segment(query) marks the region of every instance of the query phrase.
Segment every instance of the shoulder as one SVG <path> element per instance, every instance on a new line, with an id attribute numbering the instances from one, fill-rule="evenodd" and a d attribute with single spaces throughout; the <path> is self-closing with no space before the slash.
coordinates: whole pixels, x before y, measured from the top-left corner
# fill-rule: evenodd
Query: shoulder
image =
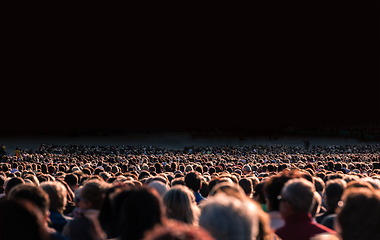
<path id="1" fill-rule="evenodd" d="M 282 235 L 288 232 L 288 229 L 284 226 L 283 226 L 279 228 L 275 231 L 275 234 L 281 237 L 281 235 Z"/>

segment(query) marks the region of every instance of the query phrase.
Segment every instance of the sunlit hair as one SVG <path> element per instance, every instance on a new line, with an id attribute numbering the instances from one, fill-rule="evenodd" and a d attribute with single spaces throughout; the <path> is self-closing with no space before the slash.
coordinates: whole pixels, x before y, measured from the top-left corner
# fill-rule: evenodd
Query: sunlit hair
<path id="1" fill-rule="evenodd" d="M 234 197 L 228 196 L 224 193 L 219 193 L 212 197 L 202 206 L 201 215 L 199 221 L 199 225 L 204 228 L 217 240 L 237 240 L 256 239 L 258 232 L 259 222 L 256 205 L 247 199 L 242 201 Z"/>
<path id="2" fill-rule="evenodd" d="M 246 197 L 244 190 L 238 185 L 234 183 L 230 182 L 222 182 L 217 184 L 216 184 L 211 191 L 210 190 L 209 196 L 213 196 L 219 193 L 223 193 L 229 196 L 232 196 L 243 201 Z"/>
<path id="3" fill-rule="evenodd" d="M 213 240 L 209 233 L 203 229 L 180 222 L 169 221 L 166 225 L 158 225 L 151 231 L 146 234 L 143 240 L 168 240 L 166 239 L 175 240 Z"/>
<path id="4" fill-rule="evenodd" d="M 337 218 L 341 232 L 340 234 L 344 240 L 358 240 L 356 239 L 376 240 L 380 239 L 380 229 L 379 225 L 380 221 L 380 190 L 371 190 L 367 188 L 347 188 L 342 197 L 342 202 L 338 203 L 341 208 Z"/>
<path id="5" fill-rule="evenodd" d="M 45 181 L 46 182 L 41 183 L 40 187 L 49 195 L 50 202 L 50 206 L 49 210 L 58 212 L 62 213 L 65 208 L 67 201 L 67 191 L 63 184 L 57 181 L 53 182 L 49 182 Z"/>
<path id="6" fill-rule="evenodd" d="M 199 209 L 195 201 L 195 198 L 193 193 L 187 186 L 177 185 L 172 187 L 169 191 L 167 191 L 163 197 L 163 202 L 166 208 L 167 218 L 175 219 L 192 225 L 197 225 L 199 213 Z"/>
<path id="7" fill-rule="evenodd" d="M 91 208 L 94 209 L 100 209 L 103 201 L 103 195 L 106 191 L 109 186 L 108 184 L 99 180 L 93 179 L 91 179 L 86 182 L 83 187 L 80 191 L 80 197 L 91 204 Z"/>

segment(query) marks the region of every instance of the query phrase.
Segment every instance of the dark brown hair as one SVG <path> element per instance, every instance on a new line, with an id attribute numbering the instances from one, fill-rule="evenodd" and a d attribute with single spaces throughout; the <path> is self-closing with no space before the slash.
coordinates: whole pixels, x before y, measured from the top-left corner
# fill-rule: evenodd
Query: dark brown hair
<path id="1" fill-rule="evenodd" d="M 380 221 L 380 190 L 372 190 L 365 188 L 349 188 L 344 192 L 342 207 L 337 217 L 340 226 L 342 231 L 341 234 L 343 240 L 355 240 L 359 239 L 374 240 L 380 239 L 380 229 L 379 225 Z"/>

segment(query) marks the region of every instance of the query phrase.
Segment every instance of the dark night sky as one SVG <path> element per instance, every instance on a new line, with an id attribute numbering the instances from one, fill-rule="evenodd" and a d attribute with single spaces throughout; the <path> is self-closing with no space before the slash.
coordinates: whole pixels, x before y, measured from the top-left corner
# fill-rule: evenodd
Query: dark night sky
<path id="1" fill-rule="evenodd" d="M 137 3 L 77 4 L 41 4 L 33 3 L 13 4 L 8 2 L 2 5 L 1 50 L 1 132 L 54 132 L 61 133 L 73 130 L 142 129 L 182 129 L 206 126 L 210 127 L 231 128 L 242 126 L 276 126 L 304 124 L 334 125 L 365 122 L 380 123 L 379 76 L 379 3 L 321 3 L 280 2 L 234 3 L 232 7 L 226 3 L 207 3 L 202 6 L 180 3 L 173 5 L 160 3 L 141 5 Z"/>

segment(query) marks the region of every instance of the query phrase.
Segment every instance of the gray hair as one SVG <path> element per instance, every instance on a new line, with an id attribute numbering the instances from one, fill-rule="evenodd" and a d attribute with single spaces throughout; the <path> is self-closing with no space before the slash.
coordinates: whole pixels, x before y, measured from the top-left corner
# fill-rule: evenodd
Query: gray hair
<path id="1" fill-rule="evenodd" d="M 258 234 L 258 230 L 259 222 L 257 209 L 255 204 L 246 199 L 242 201 L 236 198 L 228 196 L 223 193 L 220 193 L 210 198 L 202 207 L 201 214 L 199 221 L 199 225 L 205 229 L 217 240 L 254 240 Z"/>
<path id="2" fill-rule="evenodd" d="M 49 195 L 50 203 L 50 210 L 62 213 L 67 203 L 67 191 L 63 184 L 57 181 L 51 182 L 53 181 L 46 181 L 41 183 L 40 187 Z"/>
<path id="3" fill-rule="evenodd" d="M 288 201 L 293 208 L 294 211 L 299 212 L 310 212 L 312 207 L 314 207 L 314 196 L 315 188 L 313 184 L 305 179 L 301 178 L 297 179 L 292 179 L 286 182 L 282 191 L 281 198 Z"/>

